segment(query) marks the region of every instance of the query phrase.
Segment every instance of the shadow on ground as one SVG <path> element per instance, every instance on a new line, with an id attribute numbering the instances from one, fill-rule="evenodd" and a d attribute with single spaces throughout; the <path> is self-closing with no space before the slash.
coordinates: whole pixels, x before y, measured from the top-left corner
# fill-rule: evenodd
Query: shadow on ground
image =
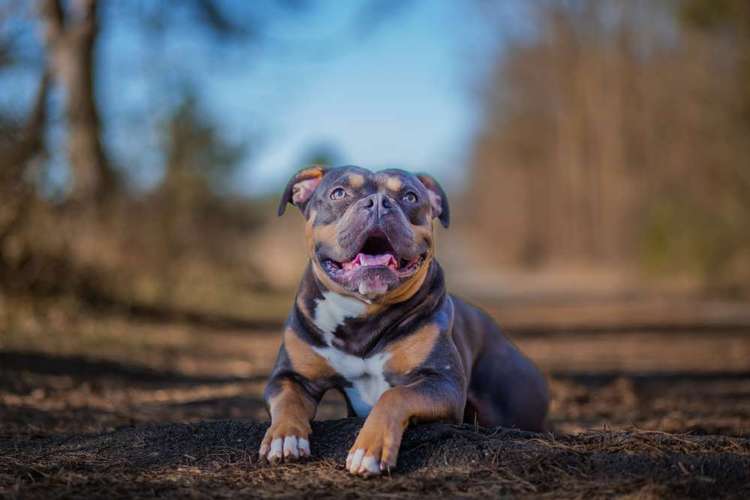
<path id="1" fill-rule="evenodd" d="M 68 376 L 75 379 L 92 381 L 97 380 L 120 381 L 131 386 L 142 384 L 177 385 L 202 384 L 215 384 L 235 382 L 263 381 L 267 378 L 265 375 L 253 377 L 224 377 L 187 375 L 175 371 L 159 370 L 133 363 L 126 364 L 110 360 L 94 359 L 90 357 L 71 355 L 53 355 L 41 352 L 40 351 L 0 351 L 0 372 L 10 372 L 27 373 L 50 376 Z M 14 378 L 11 373 L 5 373 L 0 378 L 0 382 L 12 382 Z"/>

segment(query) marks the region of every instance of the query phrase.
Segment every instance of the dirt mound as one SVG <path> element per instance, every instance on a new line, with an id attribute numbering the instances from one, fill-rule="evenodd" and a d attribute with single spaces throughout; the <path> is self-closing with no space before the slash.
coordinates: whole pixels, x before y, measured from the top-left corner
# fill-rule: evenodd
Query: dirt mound
<path id="1" fill-rule="evenodd" d="M 735 437 L 681 435 L 633 430 L 628 432 L 591 431 L 577 435 L 535 434 L 503 429 L 492 430 L 442 424 L 419 425 L 406 430 L 397 470 L 390 477 L 363 479 L 348 476 L 343 467 L 345 456 L 363 422 L 357 418 L 313 423 L 312 458 L 308 462 L 274 467 L 258 463 L 256 453 L 267 424 L 233 421 L 217 421 L 192 424 L 168 424 L 125 427 L 106 433 L 0 441 L 0 493 L 14 497 L 209 497 L 303 497 L 414 497 L 432 495 L 477 497 L 491 495 L 603 496 L 619 494 L 666 497 L 750 497 L 750 439 Z"/>

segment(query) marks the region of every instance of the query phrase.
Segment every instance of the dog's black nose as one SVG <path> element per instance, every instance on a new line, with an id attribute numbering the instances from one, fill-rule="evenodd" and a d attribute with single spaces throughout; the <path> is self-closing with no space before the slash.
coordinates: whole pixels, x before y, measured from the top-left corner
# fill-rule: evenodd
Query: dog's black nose
<path id="1" fill-rule="evenodd" d="M 386 195 L 382 193 L 377 193 L 371 195 L 363 200 L 362 207 L 367 210 L 375 210 L 379 216 L 381 216 L 389 211 L 393 206 L 393 201 Z"/>

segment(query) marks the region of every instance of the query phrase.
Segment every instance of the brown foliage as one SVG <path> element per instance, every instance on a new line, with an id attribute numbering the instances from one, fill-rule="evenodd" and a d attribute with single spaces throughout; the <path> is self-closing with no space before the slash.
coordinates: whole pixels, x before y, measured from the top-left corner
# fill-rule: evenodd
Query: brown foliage
<path id="1" fill-rule="evenodd" d="M 539 2 L 535 11 L 535 34 L 503 51 L 484 95 L 485 120 L 475 148 L 473 192 L 477 199 L 477 216 L 498 229 L 488 242 L 498 262 L 537 265 L 580 263 L 628 266 L 645 265 L 645 269 L 696 274 L 708 284 L 732 284 L 750 276 L 750 184 L 748 127 L 740 112 L 745 90 L 737 77 L 741 69 L 741 51 L 719 34 L 710 36 L 679 25 L 669 3 L 583 0 L 578 2 Z"/>

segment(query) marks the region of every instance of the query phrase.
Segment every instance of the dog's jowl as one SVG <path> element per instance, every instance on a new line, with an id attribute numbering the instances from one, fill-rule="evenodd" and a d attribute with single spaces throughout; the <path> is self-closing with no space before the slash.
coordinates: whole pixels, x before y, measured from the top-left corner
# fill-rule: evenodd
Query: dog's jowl
<path id="1" fill-rule="evenodd" d="M 351 166 L 328 169 L 316 166 L 298 172 L 289 182 L 279 205 L 279 216 L 291 202 L 306 216 L 306 246 L 310 259 L 286 324 L 280 353 L 264 394 L 272 421 L 260 447 L 260 456 L 272 462 L 293 460 L 310 454 L 310 422 L 323 393 L 332 388 L 344 394 L 350 415 L 367 418 L 348 456 L 345 467 L 356 475 L 376 475 L 395 466 L 402 435 L 408 423 L 429 421 L 476 422 L 485 426 L 504 426 L 537 431 L 543 429 L 548 403 L 546 384 L 538 369 L 509 342 L 486 314 L 446 292 L 442 271 L 434 256 L 433 219 L 438 219 L 446 229 L 450 221 L 447 196 L 433 178 L 394 169 L 375 172 Z"/>

